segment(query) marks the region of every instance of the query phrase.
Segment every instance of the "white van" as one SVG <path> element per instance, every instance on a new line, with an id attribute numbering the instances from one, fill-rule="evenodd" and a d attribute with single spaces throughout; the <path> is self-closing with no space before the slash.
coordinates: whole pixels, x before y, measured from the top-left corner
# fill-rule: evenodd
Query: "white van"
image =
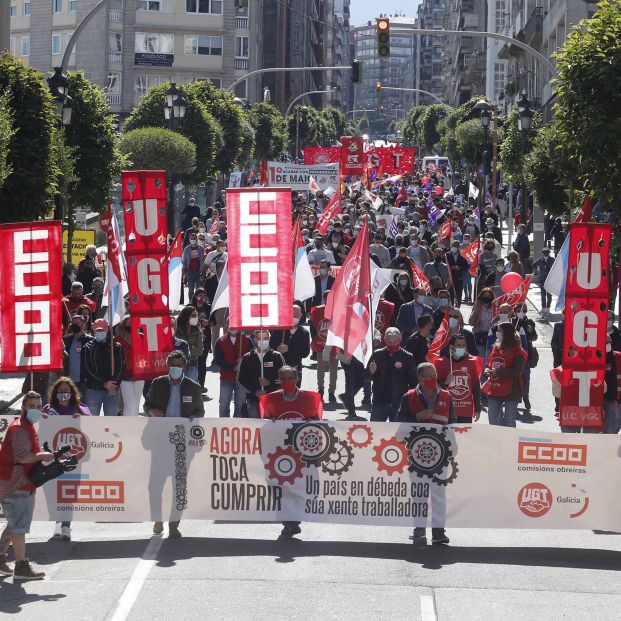
<path id="1" fill-rule="evenodd" d="M 437 156 L 425 156 L 422 161 L 422 167 L 423 171 L 427 170 L 429 166 L 434 166 L 439 171 L 442 167 L 446 167 L 448 172 L 452 171 L 450 162 L 449 158 L 445 157 Z"/>

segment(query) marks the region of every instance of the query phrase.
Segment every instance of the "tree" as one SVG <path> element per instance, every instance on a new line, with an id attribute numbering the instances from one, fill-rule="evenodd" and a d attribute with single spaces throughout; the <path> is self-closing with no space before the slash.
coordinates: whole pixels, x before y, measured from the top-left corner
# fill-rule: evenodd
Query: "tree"
<path id="1" fill-rule="evenodd" d="M 263 160 L 273 160 L 286 152 L 288 138 L 286 121 L 278 109 L 269 103 L 261 102 L 252 107 L 248 115 L 249 121 L 254 129 L 255 135 L 255 139 L 254 154 L 256 159 Z"/>
<path id="2" fill-rule="evenodd" d="M 417 124 L 418 119 L 424 112 L 427 106 L 423 106 L 421 105 L 410 109 L 404 128 L 404 139 L 409 143 L 419 145 L 422 141 L 419 132 L 419 128 Z"/>
<path id="3" fill-rule="evenodd" d="M 8 161 L 10 141 L 14 133 L 12 118 L 12 112 L 9 106 L 9 98 L 8 93 L 0 93 L 0 189 L 12 170 Z"/>
<path id="4" fill-rule="evenodd" d="M 425 106 L 422 112 L 415 121 L 417 133 L 423 146 L 428 153 L 434 152 L 437 144 L 440 142 L 440 135 L 439 128 L 440 122 L 450 114 L 453 108 L 445 104 L 432 104 L 434 105 Z"/>
<path id="5" fill-rule="evenodd" d="M 181 134 L 162 128 L 146 127 L 129 131 L 123 135 L 120 146 L 121 150 L 130 160 L 129 168 L 136 170 L 162 170 L 181 175 L 190 175 L 196 167 L 196 147 L 191 141 Z"/>
<path id="6" fill-rule="evenodd" d="M 324 118 L 329 119 L 333 130 L 332 134 L 326 137 L 326 141 L 333 143 L 339 139 L 342 136 L 346 135 L 347 119 L 341 110 L 333 107 L 324 108 L 321 113 Z"/>
<path id="7" fill-rule="evenodd" d="M 292 145 L 296 145 L 296 136 L 298 136 L 300 149 L 308 145 L 312 145 L 322 140 L 322 133 L 325 129 L 319 111 L 312 107 L 299 105 L 296 104 L 287 120 L 288 126 L 289 141 Z"/>
<path id="8" fill-rule="evenodd" d="M 210 180 L 218 172 L 216 160 L 217 155 L 224 143 L 222 128 L 202 102 L 195 96 L 195 92 L 187 92 L 185 84 L 177 87 L 186 100 L 186 110 L 184 119 L 178 119 L 178 131 L 196 145 L 196 167 L 193 173 L 182 178 L 185 183 L 200 183 Z M 169 128 L 169 123 L 164 116 L 164 109 L 166 101 L 165 93 L 171 84 L 164 84 L 151 88 L 140 104 L 132 113 L 123 126 L 124 132 L 144 127 L 156 127 Z"/>
<path id="9" fill-rule="evenodd" d="M 56 115 L 50 92 L 41 75 L 35 68 L 28 66 L 7 52 L 0 54 L 0 91 L 6 92 L 8 108 L 12 111 L 14 135 L 10 136 L 7 163 L 11 170 L 0 191 L 0 222 L 37 220 L 48 214 L 52 209 L 58 174 L 53 140 L 55 131 Z"/>
<path id="10" fill-rule="evenodd" d="M 464 159 L 467 163 L 467 165 L 472 167 L 476 166 L 482 154 L 483 149 L 484 133 L 479 119 L 470 119 L 457 125 L 455 129 L 455 159 L 459 160 Z"/>
<path id="11" fill-rule="evenodd" d="M 239 154 L 236 161 L 237 165 L 243 168 L 249 163 L 252 158 L 255 145 L 255 131 L 247 115 L 244 115 L 244 118 L 240 127 L 240 131 L 242 140 Z"/>
<path id="12" fill-rule="evenodd" d="M 553 127 L 558 131 L 569 161 L 578 171 L 578 184 L 599 200 L 620 212 L 619 196 L 621 192 L 621 5 L 618 0 L 602 0 L 592 18 L 581 22 L 568 36 L 563 47 L 556 55 L 558 74 L 555 91 L 557 99 Z"/>
<path id="13" fill-rule="evenodd" d="M 526 135 L 522 135 L 518 125 L 518 109 L 514 107 L 504 120 L 503 127 L 503 139 L 500 146 L 498 159 L 500 169 L 504 172 L 504 176 L 507 181 L 517 183 L 521 183 L 524 177 L 524 164 L 526 155 L 531 151 L 535 139 L 542 125 L 542 117 L 540 111 L 534 111 L 532 119 L 532 128 Z"/>

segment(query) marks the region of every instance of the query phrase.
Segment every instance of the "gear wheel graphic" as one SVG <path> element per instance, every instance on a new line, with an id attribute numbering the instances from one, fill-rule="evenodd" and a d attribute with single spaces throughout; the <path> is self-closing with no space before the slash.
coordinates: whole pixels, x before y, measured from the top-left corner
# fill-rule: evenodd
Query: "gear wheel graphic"
<path id="1" fill-rule="evenodd" d="M 296 479 L 302 477 L 302 472 L 304 464 L 299 454 L 294 451 L 292 447 L 283 448 L 278 446 L 273 452 L 268 454 L 268 459 L 265 467 L 268 472 L 271 479 L 276 480 L 281 486 L 286 483 L 293 484 Z"/>
<path id="2" fill-rule="evenodd" d="M 204 438 L 205 433 L 203 428 L 198 425 L 193 425 L 190 430 L 190 435 L 195 439 L 199 440 L 203 438 Z"/>
<path id="3" fill-rule="evenodd" d="M 371 427 L 367 425 L 358 424 L 351 426 L 347 433 L 347 440 L 354 448 L 364 448 L 373 442 L 374 435 Z"/>
<path id="4" fill-rule="evenodd" d="M 329 455 L 328 459 L 321 464 L 322 471 L 327 473 L 332 476 L 336 476 L 348 471 L 353 462 L 354 457 L 352 449 L 348 443 L 344 441 L 338 441 L 335 446 L 335 450 Z"/>
<path id="5" fill-rule="evenodd" d="M 317 465 L 322 462 L 326 461 L 335 449 L 336 440 L 335 429 L 327 424 L 311 421 L 292 425 L 286 432 L 285 445 L 292 447 L 293 450 L 300 454 L 303 462 L 307 465 Z"/>
<path id="6" fill-rule="evenodd" d="M 441 473 L 447 467 L 449 459 L 454 457 L 450 441 L 447 438 L 443 429 L 415 427 L 406 438 L 406 446 L 409 453 L 409 463 L 408 470 L 422 476 L 430 478 Z"/>
<path id="7" fill-rule="evenodd" d="M 446 478 L 442 479 L 435 476 L 431 477 L 433 482 L 439 485 L 446 486 L 450 484 L 456 477 L 459 471 L 459 468 L 454 458 L 449 458 L 448 465 L 451 469 L 451 474 Z"/>
<path id="8" fill-rule="evenodd" d="M 403 473 L 408 465 L 409 461 L 409 455 L 403 443 L 398 441 L 396 437 L 388 439 L 381 439 L 379 443 L 374 448 L 375 456 L 371 459 L 378 465 L 378 471 L 384 471 L 390 476 L 395 473 Z"/>

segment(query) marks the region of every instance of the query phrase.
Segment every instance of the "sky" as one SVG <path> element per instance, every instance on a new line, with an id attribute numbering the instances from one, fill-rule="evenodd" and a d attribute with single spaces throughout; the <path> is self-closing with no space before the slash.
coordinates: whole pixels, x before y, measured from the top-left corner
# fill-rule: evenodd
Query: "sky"
<path id="1" fill-rule="evenodd" d="M 386 0 L 382 3 L 377 0 L 351 0 L 350 13 L 351 11 L 351 24 L 355 26 L 364 25 L 368 21 L 379 17 L 379 13 L 390 14 L 402 13 L 406 16 L 415 16 L 416 9 L 420 3 L 418 0 Z"/>

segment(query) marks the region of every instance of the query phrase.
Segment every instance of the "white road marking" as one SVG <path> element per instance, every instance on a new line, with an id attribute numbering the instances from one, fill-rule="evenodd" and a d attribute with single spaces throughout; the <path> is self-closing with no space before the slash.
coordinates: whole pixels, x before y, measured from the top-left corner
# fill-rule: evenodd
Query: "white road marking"
<path id="1" fill-rule="evenodd" d="M 437 618 L 433 594 L 421 594 L 420 598 L 421 600 L 421 621 L 437 621 Z"/>
<path id="2" fill-rule="evenodd" d="M 163 542 L 162 535 L 158 536 L 152 536 L 141 558 L 133 572 L 129 581 L 120 597 L 116 608 L 109 621 L 125 621 L 127 618 L 135 602 L 154 563 Z"/>

